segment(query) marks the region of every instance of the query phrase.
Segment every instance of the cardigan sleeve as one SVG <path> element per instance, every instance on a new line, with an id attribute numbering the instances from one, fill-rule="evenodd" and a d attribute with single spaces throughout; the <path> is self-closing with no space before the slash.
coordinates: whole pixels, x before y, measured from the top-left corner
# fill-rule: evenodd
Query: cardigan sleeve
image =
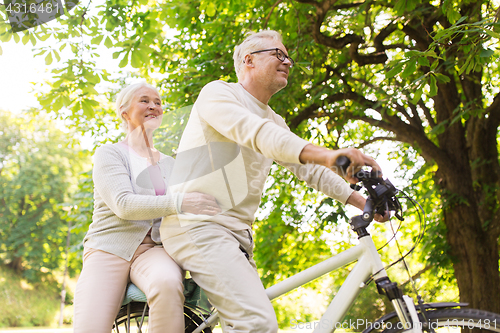
<path id="1" fill-rule="evenodd" d="M 178 195 L 163 195 L 159 196 L 138 194 L 134 193 L 130 172 L 128 171 L 126 159 L 120 154 L 118 150 L 111 145 L 104 145 L 96 149 L 94 156 L 94 163 L 93 174 L 94 188 L 102 200 L 116 216 L 123 219 L 130 220 L 137 220 L 154 219 L 173 214 L 177 214 L 177 208 Z"/>

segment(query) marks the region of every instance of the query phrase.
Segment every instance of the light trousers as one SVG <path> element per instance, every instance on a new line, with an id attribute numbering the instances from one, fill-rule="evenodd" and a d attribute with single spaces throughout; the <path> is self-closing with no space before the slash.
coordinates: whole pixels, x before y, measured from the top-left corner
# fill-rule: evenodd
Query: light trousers
<path id="1" fill-rule="evenodd" d="M 276 333 L 278 329 L 277 321 L 274 310 L 258 275 L 253 257 L 253 242 L 250 229 L 232 231 L 216 223 L 206 222 L 176 236 L 162 238 L 165 249 L 170 255 L 184 270 L 188 270 L 196 283 L 204 290 L 210 301 L 219 310 L 223 332 L 256 333 Z"/>
<path id="2" fill-rule="evenodd" d="M 115 318 L 120 308 L 128 282 L 132 282 L 144 292 L 147 297 L 149 306 L 149 332 L 156 333 L 179 333 L 184 332 L 184 320 L 183 307 L 184 301 L 182 281 L 184 277 L 184 273 L 165 251 L 162 246 L 156 245 L 149 235 L 138 248 L 130 262 L 110 253 L 90 248 L 84 248 L 83 268 L 76 286 L 74 306 L 74 333 L 110 333 Z"/>

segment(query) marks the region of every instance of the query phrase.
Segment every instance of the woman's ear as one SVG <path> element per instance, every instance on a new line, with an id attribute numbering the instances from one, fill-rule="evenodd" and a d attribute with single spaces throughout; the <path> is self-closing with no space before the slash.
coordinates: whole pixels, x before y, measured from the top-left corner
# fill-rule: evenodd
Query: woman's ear
<path id="1" fill-rule="evenodd" d="M 125 120 L 129 120 L 128 116 L 126 112 L 122 112 L 121 116 L 122 114 L 122 116 Z"/>

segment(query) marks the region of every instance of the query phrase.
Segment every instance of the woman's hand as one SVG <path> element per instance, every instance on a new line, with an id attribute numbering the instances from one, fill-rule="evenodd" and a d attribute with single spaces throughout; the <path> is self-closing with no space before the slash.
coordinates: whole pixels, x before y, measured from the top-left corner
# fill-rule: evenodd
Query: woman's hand
<path id="1" fill-rule="evenodd" d="M 190 213 L 192 214 L 215 215 L 221 213 L 221 210 L 215 198 L 211 195 L 206 194 L 197 192 L 192 192 L 188 193 L 185 193 L 183 199 L 181 207 L 182 212 Z"/>

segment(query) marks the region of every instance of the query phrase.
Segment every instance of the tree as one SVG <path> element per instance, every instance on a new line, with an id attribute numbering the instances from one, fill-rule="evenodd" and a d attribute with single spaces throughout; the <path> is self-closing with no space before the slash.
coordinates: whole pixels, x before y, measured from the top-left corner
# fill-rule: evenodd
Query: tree
<path id="1" fill-rule="evenodd" d="M 26 33 L 24 42 L 52 34 L 59 41 L 43 51 L 49 63 L 65 45 L 71 45 L 75 54 L 55 74 L 51 91 L 39 99 L 46 109 L 73 120 L 77 125 L 94 118 L 95 112 L 107 112 L 97 105 L 99 81 L 109 79 L 108 72 L 94 68 L 97 44 L 113 49 L 121 67 L 132 66 L 137 74 L 155 82 L 165 92 L 167 100 L 176 107 L 192 104 L 203 84 L 215 79 L 235 80 L 231 56 L 232 49 L 248 31 L 269 28 L 282 31 L 291 56 L 297 61 L 298 68 L 293 70 L 288 87 L 270 100 L 273 108 L 284 116 L 292 130 L 301 136 L 333 148 L 354 142 L 360 147 L 376 141 L 399 142 L 422 157 L 427 165 L 434 168 L 434 182 L 438 187 L 447 242 L 462 300 L 477 308 L 500 312 L 500 299 L 486 296 L 500 293 L 498 238 L 500 234 L 498 136 L 500 117 L 500 99 L 497 88 L 498 54 L 493 45 L 499 38 L 498 12 L 491 1 L 450 0 L 436 1 L 411 0 L 401 1 L 390 0 L 344 1 L 320 0 L 236 1 L 168 1 L 160 2 L 112 0 L 99 7 L 99 15 L 91 15 L 86 8 L 76 8 L 68 18 L 59 20 L 63 27 Z M 5 41 L 13 35 L 0 29 L 0 38 Z M 363 132 L 351 142 L 349 136 L 354 132 Z M 93 38 L 82 43 L 81 35 Z"/>
<path id="2" fill-rule="evenodd" d="M 59 270 L 62 264 L 67 226 L 63 204 L 67 199 L 78 173 L 82 168 L 85 155 L 78 150 L 74 139 L 68 134 L 54 128 L 47 120 L 40 116 L 27 122 L 9 113 L 1 111 L 0 116 L 0 133 L 2 133 L 0 181 L 2 185 L 0 198 L 0 247 L 2 254 L 0 260 L 18 273 L 23 272 L 26 277 L 32 281 L 38 279 L 51 270 Z"/>

